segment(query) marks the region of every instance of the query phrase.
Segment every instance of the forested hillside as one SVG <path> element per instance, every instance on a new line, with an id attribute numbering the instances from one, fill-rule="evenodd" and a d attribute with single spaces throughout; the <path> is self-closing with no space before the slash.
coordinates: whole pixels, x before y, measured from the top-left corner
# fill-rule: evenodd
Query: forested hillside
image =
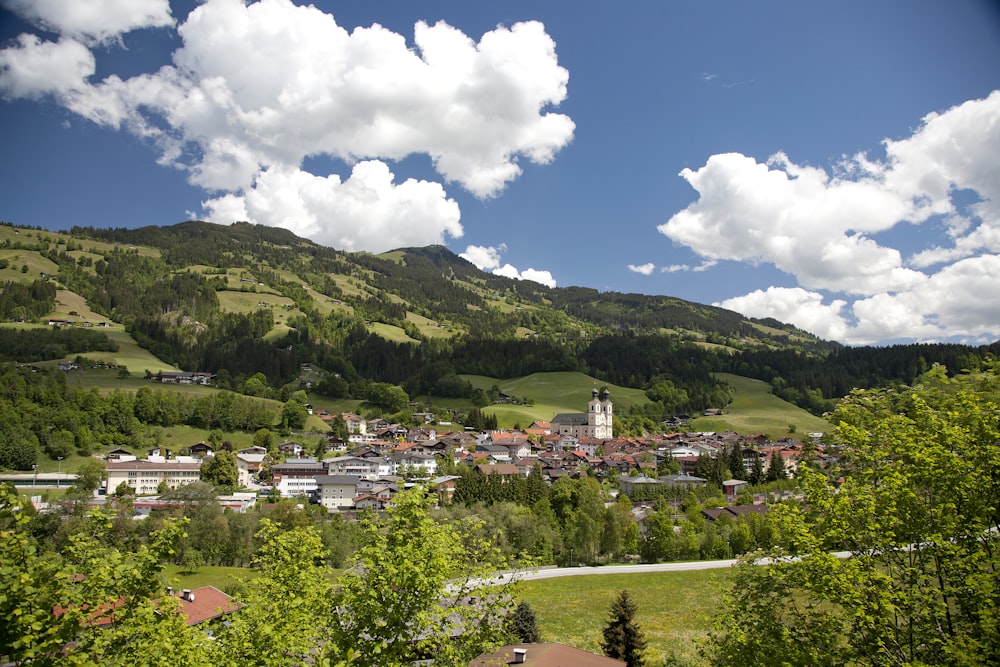
<path id="1" fill-rule="evenodd" d="M 726 389 L 712 373 L 730 372 L 769 381 L 779 395 L 820 415 L 853 388 L 909 382 L 937 361 L 953 371 L 978 367 L 984 356 L 998 350 L 954 345 L 926 345 L 885 348 L 845 348 L 773 320 L 756 321 L 727 310 L 667 297 L 602 292 L 582 287 L 553 288 L 485 273 L 441 246 L 402 249 L 379 256 L 344 252 L 317 245 L 285 230 L 242 223 L 226 226 L 191 221 L 168 227 L 129 229 L 74 228 L 67 234 L 0 225 L 0 321 L 42 325 L 54 310 L 57 289 L 80 295 L 94 313 L 124 327 L 130 336 L 161 360 L 182 369 L 217 373 L 219 387 L 243 391 L 248 378 L 261 378 L 275 390 L 297 382 L 307 364 L 320 391 L 334 397 L 364 397 L 371 382 L 401 385 L 409 395 L 472 398 L 472 387 L 456 378 L 463 374 L 510 378 L 546 371 L 578 371 L 615 384 L 648 390 L 659 416 L 717 407 L 727 399 Z M 21 336 L 16 347 L 4 347 L 7 360 L 57 359 L 76 350 L 102 349 L 96 337 L 72 347 L 41 337 Z M 91 325 L 80 315 L 66 323 L 75 331 Z"/>

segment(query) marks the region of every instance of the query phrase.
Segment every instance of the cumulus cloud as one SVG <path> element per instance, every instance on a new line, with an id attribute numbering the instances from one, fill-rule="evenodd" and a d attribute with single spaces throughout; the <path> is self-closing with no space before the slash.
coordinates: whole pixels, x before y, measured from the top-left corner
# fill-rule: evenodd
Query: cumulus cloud
<path id="1" fill-rule="evenodd" d="M 377 24 L 348 31 L 314 6 L 296 6 L 289 0 L 208 0 L 193 10 L 177 28 L 182 44 L 167 67 L 123 80 L 113 75 L 94 83 L 94 58 L 79 42 L 99 42 L 129 29 L 171 24 L 167 2 L 112 0 L 87 4 L 87 9 L 58 18 L 47 0 L 37 6 L 24 0 L 6 0 L 38 24 L 80 40 L 51 43 L 25 38 L 0 54 L 0 92 L 9 97 L 53 96 L 70 110 L 99 124 L 125 129 L 153 141 L 160 151 L 159 162 L 186 170 L 190 181 L 211 194 L 204 208 L 213 217 L 243 214 L 252 222 L 293 225 L 348 248 L 371 249 L 393 239 L 414 244 L 439 243 L 444 235 L 461 236 L 457 206 L 433 183 L 409 181 L 388 188 L 384 161 L 425 153 L 446 182 L 456 182 L 479 198 L 494 197 L 521 174 L 521 159 L 545 165 L 571 140 L 576 126 L 568 116 L 550 111 L 567 97 L 568 72 L 558 64 L 554 42 L 539 22 L 519 23 L 487 32 L 477 41 L 443 22 L 415 24 L 412 41 Z M 301 171 L 306 157 L 329 156 L 363 168 L 366 178 L 313 175 Z M 97 29 L 91 15 L 107 16 L 106 32 Z M 379 187 L 370 186 L 376 170 Z"/>
<path id="2" fill-rule="evenodd" d="M 885 141 L 885 159 L 876 160 L 863 153 L 844 159 L 829 170 L 796 163 L 780 152 L 764 163 L 738 153 L 712 155 L 700 170 L 685 169 L 679 174 L 697 191 L 699 199 L 658 227 L 658 231 L 710 261 L 727 260 L 772 265 L 793 276 L 804 289 L 791 290 L 774 288 L 723 301 L 722 305 L 748 314 L 781 318 L 824 336 L 859 343 L 890 339 L 934 340 L 958 336 L 979 337 L 1000 336 L 1000 321 L 983 286 L 995 284 L 1000 274 L 995 258 L 1000 247 L 1000 112 L 1000 90 L 983 99 L 972 100 L 940 113 L 928 114 L 909 138 Z M 926 224 L 933 219 L 943 225 L 952 244 L 919 249 L 908 259 L 896 248 L 878 241 L 876 236 L 901 224 Z M 823 304 L 822 290 L 857 298 L 851 306 L 839 299 Z"/>
<path id="3" fill-rule="evenodd" d="M 501 256 L 507 249 L 506 245 L 502 244 L 496 247 L 489 247 L 470 245 L 459 256 L 473 264 L 480 270 L 513 279 L 534 281 L 551 288 L 555 288 L 557 284 L 550 271 L 531 268 L 521 271 L 509 263 L 501 265 Z"/>
<path id="4" fill-rule="evenodd" d="M 741 313 L 749 317 L 764 318 L 771 318 L 790 323 L 825 339 L 844 340 L 849 327 L 841 313 L 846 304 L 845 300 L 836 300 L 829 304 L 824 304 L 822 294 L 799 288 L 784 288 L 771 286 L 765 290 L 756 290 L 745 295 L 731 298 L 714 304 L 714 305 Z"/>
<path id="5" fill-rule="evenodd" d="M 0 4 L 42 29 L 74 38 L 87 43 L 104 43 L 117 39 L 120 35 L 136 29 L 173 26 L 174 22 L 168 0 L 0 0 Z"/>
<path id="6" fill-rule="evenodd" d="M 645 264 L 639 265 L 629 264 L 628 269 L 633 272 L 648 276 L 652 274 L 656 268 L 654 263 L 646 263 Z"/>
<path id="7" fill-rule="evenodd" d="M 455 238 L 462 236 L 459 207 L 452 199 L 448 199 L 441 184 L 410 179 L 396 185 L 392 171 L 382 161 L 364 161 L 355 165 L 349 179 L 342 183 L 338 176 L 319 177 L 298 169 L 271 168 L 262 172 L 253 187 L 241 195 L 228 194 L 202 203 L 213 221 L 227 224 L 240 220 L 255 220 L 261 223 L 285 228 L 321 243 L 342 249 L 380 252 L 396 248 L 444 243 L 446 235 Z"/>
<path id="8" fill-rule="evenodd" d="M 88 48 L 73 39 L 62 39 L 57 42 L 43 41 L 35 35 L 21 34 L 13 46 L 0 50 L 0 93 L 7 99 L 21 98 L 36 99 L 50 95 L 66 100 L 86 89 L 86 81 L 95 71 L 95 60 Z"/>

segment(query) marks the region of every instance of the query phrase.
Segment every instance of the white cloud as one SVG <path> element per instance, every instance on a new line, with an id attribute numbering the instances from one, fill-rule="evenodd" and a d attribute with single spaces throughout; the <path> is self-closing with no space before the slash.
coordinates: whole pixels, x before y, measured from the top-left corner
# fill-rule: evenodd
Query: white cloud
<path id="1" fill-rule="evenodd" d="M 654 263 L 648 263 L 640 265 L 629 264 L 628 269 L 633 272 L 648 276 L 652 274 L 656 268 Z"/>
<path id="2" fill-rule="evenodd" d="M 568 72 L 558 64 L 554 42 L 539 22 L 520 23 L 486 32 L 478 42 L 445 23 L 415 25 L 412 46 L 405 37 L 376 24 L 348 32 L 329 15 L 312 6 L 296 6 L 289 0 L 206 0 L 176 28 L 183 44 L 173 55 L 173 64 L 151 73 L 122 80 L 114 75 L 95 83 L 93 55 L 77 43 L 44 44 L 34 37 L 0 53 L 0 93 L 10 97 L 39 97 L 50 94 L 71 111 L 98 123 L 153 140 L 160 150 L 159 163 L 185 169 L 191 182 L 212 194 L 204 206 L 212 216 L 246 213 L 248 221 L 313 230 L 318 239 L 336 239 L 339 246 L 370 250 L 397 241 L 441 240 L 444 235 L 461 236 L 457 207 L 434 183 L 407 181 L 388 189 L 383 178 L 375 196 L 361 196 L 357 172 L 342 184 L 338 176 L 311 175 L 301 171 L 306 157 L 327 156 L 358 165 L 426 153 L 444 180 L 456 182 L 478 197 L 496 196 L 521 173 L 520 159 L 545 164 L 571 140 L 576 126 L 569 117 L 548 110 L 566 99 Z M 56 21 L 47 0 L 36 12 L 36 22 L 96 42 L 135 27 L 169 25 L 163 3 L 104 0 Z M 319 219 L 317 212 L 336 210 L 338 218 L 332 224 Z M 106 33 L 96 29 L 93 14 L 107 17 Z M 280 197 L 273 203 L 254 193 L 261 188 Z M 32 4 L 16 0 L 23 13 Z M 366 202 L 375 208 L 362 214 Z"/>
<path id="3" fill-rule="evenodd" d="M 557 284 L 550 271 L 531 268 L 521 271 L 509 263 L 501 265 L 501 256 L 507 249 L 505 244 L 495 247 L 489 247 L 469 245 L 459 256 L 474 264 L 479 270 L 514 279 L 534 281 L 551 288 L 555 288 Z"/>
<path id="4" fill-rule="evenodd" d="M 756 290 L 743 296 L 735 297 L 714 304 L 714 305 L 741 313 L 749 317 L 764 318 L 770 317 L 793 325 L 826 339 L 843 340 L 848 332 L 848 323 L 841 314 L 846 302 L 842 300 L 836 300 L 829 304 L 823 304 L 823 295 L 800 288 L 784 288 L 771 286 L 765 290 Z"/>
<path id="5" fill-rule="evenodd" d="M 0 0 L 0 4 L 41 28 L 61 35 L 70 36 L 87 43 L 107 43 L 134 29 L 172 26 L 174 23 L 168 0 Z"/>
<path id="6" fill-rule="evenodd" d="M 350 178 L 343 183 L 338 176 L 321 177 L 296 169 L 271 168 L 260 173 L 253 188 L 240 195 L 229 194 L 203 203 L 213 221 L 227 224 L 239 220 L 253 220 L 263 224 L 282 227 L 326 245 L 350 251 L 362 249 L 377 252 L 398 248 L 444 243 L 446 236 L 461 237 L 463 233 L 458 205 L 447 197 L 440 184 L 409 179 L 399 184 L 394 183 L 394 175 L 382 161 L 364 161 L 355 165 Z"/>
<path id="7" fill-rule="evenodd" d="M 685 169 L 680 174 L 699 194 L 698 200 L 657 228 L 660 232 L 710 261 L 727 260 L 770 264 L 795 277 L 804 288 L 763 290 L 721 302 L 724 306 L 756 316 L 781 318 L 823 336 L 857 344 L 896 339 L 937 340 L 959 337 L 977 340 L 1000 336 L 1000 313 L 990 297 L 1000 278 L 1000 160 L 1000 90 L 983 99 L 973 100 L 927 117 L 909 138 L 885 141 L 886 158 L 880 162 L 861 154 L 842 160 L 831 172 L 794 163 L 781 152 L 764 163 L 737 153 L 712 155 L 700 170 Z M 953 245 L 921 248 L 907 260 L 898 249 L 875 240 L 875 235 L 903 224 L 924 224 L 933 219 L 942 223 Z M 839 299 L 824 305 L 822 290 L 859 297 L 851 306 Z M 666 270 L 687 270 L 687 265 L 674 265 Z M 974 204 L 961 205 L 971 195 Z"/>
<path id="8" fill-rule="evenodd" d="M 724 154 L 711 156 L 706 165 L 697 171 L 686 169 L 680 173 L 700 194 L 699 200 L 658 228 L 660 232 L 709 259 L 771 263 L 794 276 L 806 287 L 869 295 L 885 289 L 903 289 L 920 279 L 920 273 L 903 267 L 900 252 L 879 245 L 865 234 L 886 230 L 912 211 L 907 204 L 872 181 L 850 181 L 832 178 L 820 169 L 796 165 L 779 153 L 765 165 L 741 154 Z"/>
<path id="9" fill-rule="evenodd" d="M 464 252 L 458 255 L 473 264 L 479 269 L 483 271 L 491 271 L 500 267 L 501 254 L 506 251 L 506 246 L 503 244 L 497 247 L 488 247 L 471 245 L 467 246 Z"/>
<path id="10" fill-rule="evenodd" d="M 36 99 L 49 95 L 65 99 L 87 87 L 86 79 L 95 72 L 95 60 L 90 51 L 80 43 L 71 39 L 64 39 L 57 42 L 42 41 L 36 35 L 20 34 L 14 46 L 0 50 L 0 93 L 6 98 L 23 98 Z"/>

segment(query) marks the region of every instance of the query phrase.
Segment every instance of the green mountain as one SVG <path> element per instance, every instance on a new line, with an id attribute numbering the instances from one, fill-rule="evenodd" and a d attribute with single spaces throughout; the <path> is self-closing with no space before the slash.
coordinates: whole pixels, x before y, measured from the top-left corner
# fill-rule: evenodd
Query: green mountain
<path id="1" fill-rule="evenodd" d="M 474 374 L 506 379 L 549 371 L 579 371 L 607 382 L 654 392 L 664 412 L 697 410 L 724 402 L 727 390 L 711 373 L 730 372 L 769 381 L 788 398 L 819 413 L 854 386 L 909 380 L 931 363 L 944 361 L 953 370 L 973 365 L 991 350 L 951 346 L 902 346 L 890 354 L 877 348 L 845 348 L 778 321 L 750 319 L 732 311 L 665 296 L 605 292 L 579 287 L 553 288 L 485 273 L 442 246 L 401 249 L 379 255 L 345 252 L 321 246 L 283 229 L 240 223 L 229 226 L 190 221 L 171 226 L 130 229 L 73 228 L 67 234 L 0 224 L 0 321 L 42 325 L 63 314 L 71 324 L 114 326 L 164 366 L 216 373 L 222 385 L 241 390 L 250 377 L 277 388 L 299 381 L 306 366 L 323 392 L 335 397 L 360 396 L 372 381 L 402 385 L 410 395 L 468 397 L 474 388 L 457 376 Z M 8 359 L 56 358 L 101 347 L 101 336 L 73 345 L 37 332 L 28 335 L 6 332 Z"/>

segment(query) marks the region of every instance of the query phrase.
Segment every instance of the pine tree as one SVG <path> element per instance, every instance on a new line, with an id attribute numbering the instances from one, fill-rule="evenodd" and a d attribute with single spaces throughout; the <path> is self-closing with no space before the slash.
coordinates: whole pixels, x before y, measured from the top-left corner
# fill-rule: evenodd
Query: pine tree
<path id="1" fill-rule="evenodd" d="M 784 480 L 788 478 L 785 462 L 780 451 L 775 451 L 772 455 L 770 465 L 768 469 L 766 477 L 767 481 L 775 481 Z"/>
<path id="2" fill-rule="evenodd" d="M 603 637 L 601 644 L 602 650 L 609 657 L 625 661 L 628 667 L 642 667 L 643 663 L 642 654 L 646 647 L 646 642 L 644 634 L 635 621 L 635 617 L 638 607 L 627 590 L 622 590 L 610 606 L 610 618 L 602 631 Z"/>
<path id="3" fill-rule="evenodd" d="M 540 634 L 535 613 L 529 604 L 525 601 L 521 601 L 514 610 L 511 616 L 510 622 L 511 626 L 511 633 L 516 640 L 520 643 L 538 643 L 540 640 Z"/>

